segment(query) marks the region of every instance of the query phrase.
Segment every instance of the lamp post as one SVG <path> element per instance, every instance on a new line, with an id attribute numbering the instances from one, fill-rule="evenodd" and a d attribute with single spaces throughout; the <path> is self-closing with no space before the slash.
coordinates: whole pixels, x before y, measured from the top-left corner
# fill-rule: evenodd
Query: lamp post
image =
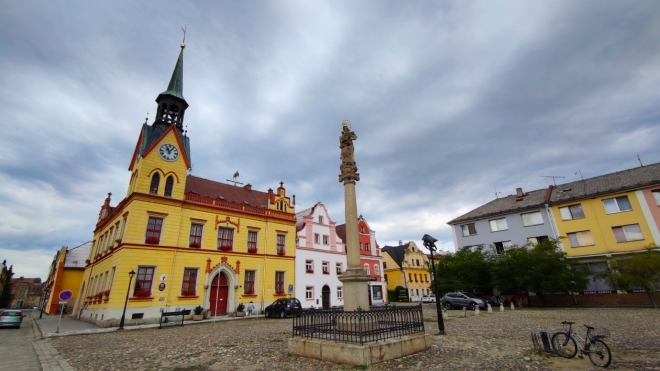
<path id="1" fill-rule="evenodd" d="M 118 330 L 124 330 L 125 312 L 126 312 L 127 304 L 128 299 L 130 291 L 132 280 L 133 276 L 134 278 L 135 273 L 132 269 L 129 273 L 129 283 L 126 296 L 125 303 L 120 323 Z"/>
<path id="2" fill-rule="evenodd" d="M 439 335 L 445 335 L 445 329 L 439 297 L 436 275 L 434 260 L 434 254 L 433 254 L 436 249 L 435 242 L 437 242 L 437 239 L 427 234 L 425 234 L 422 238 L 424 246 L 430 251 L 431 255 L 432 271 L 433 273 L 432 278 L 434 285 L 433 291 L 436 299 L 436 308 L 438 320 Z"/>

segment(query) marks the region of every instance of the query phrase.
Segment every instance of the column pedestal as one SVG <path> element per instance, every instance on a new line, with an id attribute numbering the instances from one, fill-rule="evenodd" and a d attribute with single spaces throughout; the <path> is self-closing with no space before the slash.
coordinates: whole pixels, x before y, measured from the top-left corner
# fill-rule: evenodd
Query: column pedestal
<path id="1" fill-rule="evenodd" d="M 369 309 L 368 282 L 373 280 L 373 278 L 360 268 L 348 268 L 338 279 L 343 283 L 344 305 L 344 311 L 355 311 L 359 307 L 363 310 L 369 310 Z"/>

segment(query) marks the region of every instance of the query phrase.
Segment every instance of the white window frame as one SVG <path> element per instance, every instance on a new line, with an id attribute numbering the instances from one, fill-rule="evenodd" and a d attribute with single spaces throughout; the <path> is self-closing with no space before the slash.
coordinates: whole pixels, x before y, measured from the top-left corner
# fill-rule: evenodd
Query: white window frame
<path id="1" fill-rule="evenodd" d="M 631 201 L 630 200 L 627 195 L 622 196 L 613 198 L 605 199 L 602 200 L 604 208 L 605 208 L 606 214 L 612 214 L 622 212 L 631 211 L 633 210 Z M 630 209 L 626 209 L 622 210 L 620 205 L 620 201 L 618 201 L 622 199 L 625 198 L 630 206 Z M 606 202 L 611 204 L 609 205 L 614 206 L 615 206 L 617 210 L 613 211 L 608 211 L 607 208 L 608 208 Z"/>
<path id="2" fill-rule="evenodd" d="M 320 242 L 320 234 L 316 233 L 314 235 L 314 243 L 319 244 Z"/>
<path id="3" fill-rule="evenodd" d="M 368 263 L 365 263 L 364 266 L 364 270 L 369 276 L 370 274 L 370 267 Z"/>
<path id="4" fill-rule="evenodd" d="M 313 273 L 314 269 L 314 267 L 313 260 L 307 259 L 305 263 L 305 268 L 306 272 L 311 273 Z"/>
<path id="5" fill-rule="evenodd" d="M 562 220 L 569 220 L 582 219 L 586 217 L 584 213 L 584 209 L 583 209 L 581 204 L 576 204 L 558 208 L 560 209 L 559 210 Z M 575 212 L 570 208 L 576 208 L 578 206 L 582 214 L 582 216 L 577 217 L 575 216 Z"/>
<path id="6" fill-rule="evenodd" d="M 496 232 L 501 231 L 508 230 L 508 224 L 506 218 L 497 218 L 499 219 L 495 219 L 489 220 L 490 228 L 491 228 L 491 232 Z M 502 224 L 503 221 L 503 226 Z"/>
<path id="7" fill-rule="evenodd" d="M 336 263 L 336 271 L 337 275 L 341 275 L 343 271 L 343 264 L 341 263 Z"/>
<path id="8" fill-rule="evenodd" d="M 342 300 L 343 298 L 343 287 L 341 286 L 337 286 L 337 299 Z"/>
<path id="9" fill-rule="evenodd" d="M 615 227 L 612 227 L 613 232 L 618 243 L 622 243 L 626 242 L 644 240 L 644 237 L 639 224 L 630 224 L 632 225 L 627 225 Z M 617 237 L 616 229 L 620 229 L 624 236 L 626 240 L 620 241 Z M 639 237 L 635 237 L 636 234 Z"/>
<path id="10" fill-rule="evenodd" d="M 567 233 L 567 237 L 569 241 L 569 244 L 571 248 L 575 248 L 595 245 L 595 241 L 593 240 L 593 236 L 590 231 L 591 230 L 587 230 L 585 231 L 581 231 L 569 233 Z M 581 240 L 580 236 L 583 236 L 583 238 L 586 238 L 586 233 L 588 233 L 591 240 L 590 244 L 588 240 Z M 575 247 L 571 241 L 571 237 L 575 238 L 578 243 Z"/>
<path id="11" fill-rule="evenodd" d="M 374 265 L 374 272 L 376 276 L 380 276 L 380 271 L 379 264 L 377 263 L 375 264 Z"/>
<path id="12" fill-rule="evenodd" d="M 319 214 L 319 224 L 323 224 L 323 216 L 320 216 Z"/>
<path id="13" fill-rule="evenodd" d="M 652 194 L 655 200 L 656 204 L 656 205 L 660 206 L 660 190 L 652 190 Z"/>
<path id="14" fill-rule="evenodd" d="M 322 273 L 325 274 L 330 274 L 329 266 L 329 262 L 327 261 L 323 261 L 322 264 Z"/>
<path id="15" fill-rule="evenodd" d="M 327 235 L 323 235 L 322 240 L 323 238 L 323 245 L 329 245 L 329 236 Z"/>
<path id="16" fill-rule="evenodd" d="M 314 299 L 314 287 L 312 286 L 307 286 L 305 289 L 305 298 L 306 300 L 313 301 Z"/>
<path id="17" fill-rule="evenodd" d="M 521 218 L 522 220 L 523 226 L 527 227 L 530 226 L 543 225 L 544 223 L 542 215 L 540 211 L 534 211 L 536 212 L 525 213 L 521 214 Z M 528 219 L 526 222 L 526 218 Z"/>
<path id="18" fill-rule="evenodd" d="M 470 223 L 462 225 L 461 226 L 462 236 L 465 237 L 476 235 L 477 235 L 476 224 L 474 223 Z M 471 233 L 470 230 L 470 226 L 472 226 L 474 233 Z"/>

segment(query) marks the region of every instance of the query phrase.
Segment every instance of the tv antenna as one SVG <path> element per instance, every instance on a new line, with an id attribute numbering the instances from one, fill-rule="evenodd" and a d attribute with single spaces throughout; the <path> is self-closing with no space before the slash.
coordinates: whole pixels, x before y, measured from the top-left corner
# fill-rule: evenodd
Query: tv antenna
<path id="1" fill-rule="evenodd" d="M 553 178 L 554 185 L 556 186 L 556 178 L 566 178 L 563 176 L 540 176 L 543 177 L 549 177 Z"/>
<path id="2" fill-rule="evenodd" d="M 574 174 L 575 175 L 579 174 L 582 180 L 584 180 L 583 176 L 581 172 L 581 170 L 577 170 L 579 171 Z"/>
<path id="3" fill-rule="evenodd" d="M 496 199 L 499 199 L 498 194 L 499 194 L 503 193 L 501 191 L 497 191 L 496 188 L 494 193 L 496 197 Z"/>
<path id="4" fill-rule="evenodd" d="M 233 180 L 231 180 L 227 179 L 228 182 L 230 182 L 234 183 L 235 187 L 238 184 L 243 185 L 243 183 L 237 181 L 237 180 L 239 177 L 239 173 L 240 172 L 236 171 L 233 176 Z"/>
<path id="5" fill-rule="evenodd" d="M 637 156 L 637 157 L 640 164 L 640 167 L 643 167 L 643 165 L 640 157 L 638 153 Z"/>

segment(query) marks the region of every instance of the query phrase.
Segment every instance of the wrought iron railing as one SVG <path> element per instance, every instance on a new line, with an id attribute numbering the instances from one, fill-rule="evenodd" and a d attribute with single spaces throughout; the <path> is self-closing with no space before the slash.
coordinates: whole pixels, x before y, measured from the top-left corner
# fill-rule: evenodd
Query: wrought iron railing
<path id="1" fill-rule="evenodd" d="M 369 342 L 373 342 L 415 334 L 421 334 L 425 333 L 421 304 L 409 306 L 391 306 L 371 307 L 369 311 L 359 309 L 355 311 L 345 311 L 341 309 L 305 309 L 295 313 L 293 320 L 293 337 L 300 337 L 363 344 Z"/>

